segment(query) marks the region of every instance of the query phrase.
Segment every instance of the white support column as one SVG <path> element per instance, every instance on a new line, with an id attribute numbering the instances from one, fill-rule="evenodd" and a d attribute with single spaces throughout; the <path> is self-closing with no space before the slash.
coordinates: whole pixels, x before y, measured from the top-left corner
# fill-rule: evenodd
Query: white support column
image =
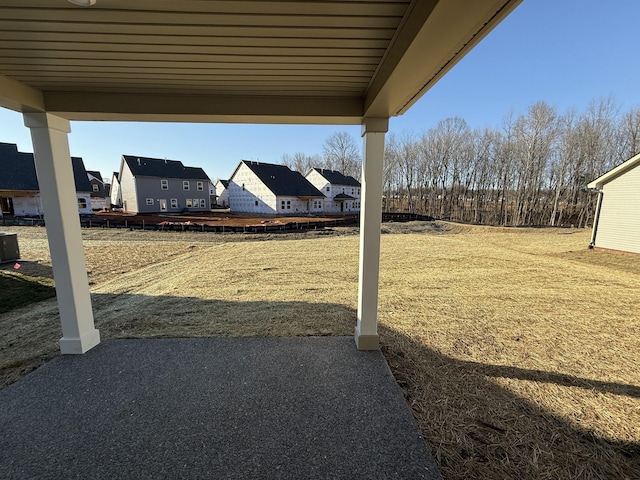
<path id="1" fill-rule="evenodd" d="M 69 121 L 46 113 L 24 113 L 24 122 L 31 132 L 35 161 L 51 256 L 63 336 L 60 341 L 61 354 L 81 354 L 100 343 L 99 331 L 95 329 L 82 241 L 75 185 L 67 135 L 70 131 Z"/>
<path id="2" fill-rule="evenodd" d="M 364 141 L 362 170 L 360 236 L 358 311 L 357 325 L 355 329 L 355 340 L 358 350 L 377 350 L 379 346 L 379 338 L 377 328 L 378 287 L 382 206 L 384 142 L 385 134 L 388 130 L 388 118 L 365 118 L 362 125 L 362 134 Z"/>

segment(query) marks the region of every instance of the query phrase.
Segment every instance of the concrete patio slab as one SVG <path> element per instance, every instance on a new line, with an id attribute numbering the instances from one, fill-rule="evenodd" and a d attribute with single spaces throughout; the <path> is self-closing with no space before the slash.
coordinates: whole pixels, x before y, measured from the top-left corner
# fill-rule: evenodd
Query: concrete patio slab
<path id="1" fill-rule="evenodd" d="M 440 477 L 400 391 L 381 353 L 356 350 L 352 337 L 311 337 L 303 338 L 178 339 L 109 340 L 83 355 L 58 357 L 0 392 L 0 478 L 67 478 L 102 479 L 123 478 L 312 479 L 436 479 Z"/>

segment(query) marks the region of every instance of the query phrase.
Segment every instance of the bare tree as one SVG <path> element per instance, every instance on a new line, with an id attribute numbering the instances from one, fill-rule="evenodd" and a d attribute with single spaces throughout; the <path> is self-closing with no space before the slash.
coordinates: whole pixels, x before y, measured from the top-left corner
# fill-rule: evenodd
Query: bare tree
<path id="1" fill-rule="evenodd" d="M 618 128 L 620 136 L 619 140 L 620 150 L 621 148 L 619 159 L 620 161 L 624 161 L 629 158 L 640 152 L 640 107 L 635 107 L 623 115 Z"/>
<path id="2" fill-rule="evenodd" d="M 360 150 L 353 137 L 346 132 L 336 132 L 329 137 L 325 142 L 323 148 L 324 168 L 328 168 L 337 170 L 346 175 L 359 179 L 361 174 L 361 159 Z"/>
<path id="3" fill-rule="evenodd" d="M 405 132 L 400 135 L 390 133 L 387 138 L 384 160 L 384 207 L 387 212 L 395 210 L 422 213 L 438 218 L 477 223 L 513 225 L 587 226 L 594 215 L 594 196 L 586 187 L 590 181 L 640 151 L 640 106 L 621 114 L 611 97 L 592 101 L 584 112 L 569 111 L 559 116 L 555 107 L 542 102 L 535 103 L 522 115 L 507 115 L 500 129 L 471 130 L 462 118 L 447 118 L 422 133 Z M 301 153 L 283 156 L 283 163 L 304 173 L 313 166 L 341 170 L 345 174 L 359 177 L 361 161 L 356 142 L 344 131 L 328 138 L 323 148 L 323 157 Z"/>
<path id="4" fill-rule="evenodd" d="M 322 160 L 319 155 L 308 155 L 302 152 L 297 152 L 292 155 L 284 154 L 281 159 L 282 164 L 305 175 L 314 167 L 325 168 Z"/>

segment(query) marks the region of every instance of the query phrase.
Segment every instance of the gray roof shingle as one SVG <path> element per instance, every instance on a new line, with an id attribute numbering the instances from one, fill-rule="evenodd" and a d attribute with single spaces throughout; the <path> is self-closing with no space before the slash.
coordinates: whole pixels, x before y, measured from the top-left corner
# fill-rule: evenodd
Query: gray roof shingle
<path id="1" fill-rule="evenodd" d="M 362 185 L 356 179 L 350 176 L 344 176 L 341 172 L 333 170 L 327 169 L 317 168 L 312 169 L 321 174 L 327 181 L 333 185 L 360 187 Z"/>
<path id="2" fill-rule="evenodd" d="M 36 173 L 34 157 L 32 153 L 18 152 L 16 144 L 0 143 L 0 190 L 31 191 L 39 191 L 39 186 Z M 71 157 L 76 190 L 78 192 L 91 192 L 92 190 L 82 158 L 78 157 Z"/>
<path id="3" fill-rule="evenodd" d="M 205 180 L 209 181 L 209 178 L 201 167 L 185 167 L 181 161 L 126 155 L 122 155 L 134 177 L 135 176 L 182 179 L 187 180 Z"/>
<path id="4" fill-rule="evenodd" d="M 309 197 L 324 197 L 326 196 L 310 183 L 303 175 L 296 171 L 290 169 L 284 165 L 269 164 L 243 160 L 242 162 L 255 173 L 271 192 L 278 196 Z"/>

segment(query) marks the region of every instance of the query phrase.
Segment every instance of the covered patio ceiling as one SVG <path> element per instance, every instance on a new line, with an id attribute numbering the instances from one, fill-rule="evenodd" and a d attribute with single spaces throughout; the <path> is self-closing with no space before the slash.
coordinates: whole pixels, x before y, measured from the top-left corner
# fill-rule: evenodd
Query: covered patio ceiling
<path id="1" fill-rule="evenodd" d="M 364 117 L 388 117 L 402 114 L 522 0 L 321 0 L 317 1 L 215 0 L 97 0 L 94 6 L 81 7 L 64 0 L 6 0 L 0 3 L 0 106 L 19 111 L 45 111 L 70 120 L 109 120 L 359 124 Z"/>

